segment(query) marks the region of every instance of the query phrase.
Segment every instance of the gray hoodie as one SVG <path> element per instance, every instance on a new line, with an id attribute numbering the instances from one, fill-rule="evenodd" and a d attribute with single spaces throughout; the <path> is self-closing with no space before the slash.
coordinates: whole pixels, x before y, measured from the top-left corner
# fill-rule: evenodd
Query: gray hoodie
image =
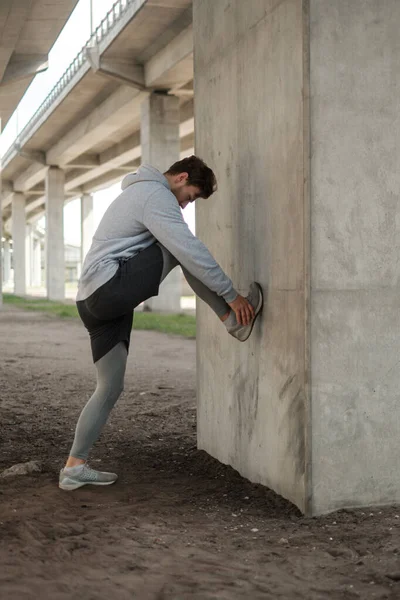
<path id="1" fill-rule="evenodd" d="M 84 300 L 116 274 L 120 258 L 129 259 L 158 241 L 194 276 L 210 289 L 224 298 L 226 302 L 232 302 L 238 295 L 231 281 L 212 256 L 204 244 L 191 233 L 184 219 L 176 197 L 171 191 L 168 181 L 161 172 L 149 165 L 142 165 L 137 172 L 127 175 L 122 182 L 122 193 L 114 200 L 105 213 L 93 238 L 91 247 L 85 259 L 79 284 L 77 300 Z"/>

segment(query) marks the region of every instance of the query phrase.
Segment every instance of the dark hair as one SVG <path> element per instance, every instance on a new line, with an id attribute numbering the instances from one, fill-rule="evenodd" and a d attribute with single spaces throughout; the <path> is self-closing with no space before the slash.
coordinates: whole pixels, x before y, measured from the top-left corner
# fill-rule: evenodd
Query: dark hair
<path id="1" fill-rule="evenodd" d="M 176 162 L 166 171 L 166 174 L 173 175 L 177 175 L 181 173 L 188 173 L 188 179 L 187 184 L 198 187 L 200 190 L 200 196 L 203 198 L 209 198 L 217 188 L 217 183 L 215 175 L 212 170 L 208 167 L 204 161 L 194 155 L 191 156 Z"/>

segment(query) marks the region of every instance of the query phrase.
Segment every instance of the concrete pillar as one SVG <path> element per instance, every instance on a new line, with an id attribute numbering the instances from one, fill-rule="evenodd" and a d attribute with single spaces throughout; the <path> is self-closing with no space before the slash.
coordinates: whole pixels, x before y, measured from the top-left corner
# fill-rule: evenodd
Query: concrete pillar
<path id="1" fill-rule="evenodd" d="M 400 328 L 398 250 L 400 246 L 400 204 L 398 200 L 398 171 L 400 148 L 398 141 L 398 83 L 400 75 L 400 46 L 398 42 L 399 0 L 335 0 L 284 1 L 194 0 L 194 68 L 196 97 L 205 100 L 196 103 L 195 120 L 196 151 L 218 173 L 219 191 L 211 203 L 197 203 L 197 232 L 243 292 L 253 278 L 261 283 L 267 295 L 262 317 L 246 345 L 235 342 L 201 302 L 198 307 L 198 445 L 245 476 L 274 489 L 311 515 L 346 507 L 399 503 L 400 499 L 399 438 Z"/>
<path id="2" fill-rule="evenodd" d="M 33 232 L 31 224 L 27 224 L 25 231 L 25 261 L 26 269 L 25 267 L 26 281 L 26 287 L 28 288 L 32 286 L 32 267 L 33 245 Z"/>
<path id="3" fill-rule="evenodd" d="M 179 117 L 179 101 L 177 97 L 154 93 L 147 97 L 142 104 L 141 129 L 142 162 L 151 164 L 163 173 L 180 158 Z M 174 313 L 180 313 L 180 306 L 182 283 L 181 268 L 175 268 L 167 277 L 161 285 L 158 296 L 151 299 L 145 303 L 145 307 L 154 311 L 166 311 Z"/>
<path id="4" fill-rule="evenodd" d="M 7 285 L 10 279 L 11 265 L 11 260 L 10 243 L 7 239 L 3 243 L 3 285 Z"/>
<path id="5" fill-rule="evenodd" d="M 2 236 L 3 230 L 3 223 L 1 201 L 1 192 L 0 194 L 0 309 L 2 308 L 3 304 L 3 280 L 4 282 L 3 275 L 4 266 L 3 263 L 3 255 L 1 251 Z M 1 185 L 1 167 L 0 169 L 0 187 Z M 1 132 L 1 118 L 0 120 L 0 134 Z"/>
<path id="6" fill-rule="evenodd" d="M 14 289 L 14 293 L 18 295 L 26 295 L 26 272 L 27 268 L 26 263 L 26 224 L 25 201 L 25 196 L 21 193 L 17 192 L 12 195 L 12 228 L 13 250 Z"/>
<path id="7" fill-rule="evenodd" d="M 3 292 L 2 294 L 3 286 L 3 255 L 2 257 L 1 247 L 3 235 L 3 226 L 2 203 L 2 172 L 1 159 L 0 162 L 0 309 L 2 308 L 3 302 Z M 0 116 L 0 136 L 2 132 L 2 121 Z"/>
<path id="8" fill-rule="evenodd" d="M 41 287 L 42 283 L 42 278 L 41 255 L 41 245 L 40 240 L 33 236 L 32 255 L 31 266 L 32 272 L 32 276 L 31 283 L 32 287 Z"/>
<path id="9" fill-rule="evenodd" d="M 64 186 L 65 178 L 64 171 L 56 167 L 49 167 L 46 176 L 45 184 L 46 196 L 46 269 L 47 297 L 52 300 L 65 300 L 65 269 L 64 246 L 63 218 L 64 200 Z"/>
<path id="10" fill-rule="evenodd" d="M 90 194 L 84 194 L 81 198 L 81 264 L 82 266 L 85 257 L 90 248 L 92 241 L 94 225 L 93 208 L 93 196 Z"/>

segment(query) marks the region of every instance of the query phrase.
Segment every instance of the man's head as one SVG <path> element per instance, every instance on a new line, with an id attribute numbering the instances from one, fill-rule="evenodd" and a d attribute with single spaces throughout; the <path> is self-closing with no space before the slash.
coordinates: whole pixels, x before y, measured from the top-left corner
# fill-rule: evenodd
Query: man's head
<path id="1" fill-rule="evenodd" d="M 176 197 L 181 208 L 185 208 L 189 203 L 199 198 L 208 198 L 217 188 L 216 178 L 212 170 L 198 157 L 193 155 L 173 164 L 164 174 L 170 185 L 171 190 Z"/>

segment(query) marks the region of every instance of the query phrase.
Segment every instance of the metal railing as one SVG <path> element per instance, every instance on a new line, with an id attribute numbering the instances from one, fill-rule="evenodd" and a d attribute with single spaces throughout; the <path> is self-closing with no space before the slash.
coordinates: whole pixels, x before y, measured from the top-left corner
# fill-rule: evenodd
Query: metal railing
<path id="1" fill-rule="evenodd" d="M 13 143 L 8 149 L 1 160 L 3 164 L 7 163 L 15 149 L 16 144 L 22 146 L 21 140 L 29 136 L 29 134 L 43 115 L 65 88 L 87 60 L 85 49 L 99 44 L 113 28 L 116 24 L 123 16 L 127 10 L 136 0 L 117 0 L 110 10 L 103 19 L 61 77 L 51 90 L 37 110 L 23 129 L 17 136 Z"/>

